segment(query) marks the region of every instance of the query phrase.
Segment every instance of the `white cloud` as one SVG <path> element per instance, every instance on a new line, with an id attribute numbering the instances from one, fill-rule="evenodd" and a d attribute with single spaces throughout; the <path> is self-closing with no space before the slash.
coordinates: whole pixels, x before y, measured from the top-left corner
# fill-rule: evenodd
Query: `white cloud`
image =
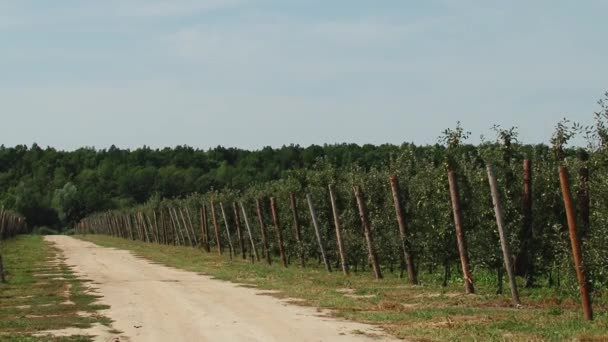
<path id="1" fill-rule="evenodd" d="M 170 0 L 154 1 L 132 0 L 119 3 L 119 14 L 126 16 L 151 17 L 175 16 L 190 15 L 220 9 L 237 7 L 246 3 L 246 0 Z"/>

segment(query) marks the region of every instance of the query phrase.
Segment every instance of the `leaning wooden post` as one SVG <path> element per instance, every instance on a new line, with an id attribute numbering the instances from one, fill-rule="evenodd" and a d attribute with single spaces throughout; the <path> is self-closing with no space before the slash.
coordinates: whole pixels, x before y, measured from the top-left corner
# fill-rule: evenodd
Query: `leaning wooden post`
<path id="1" fill-rule="evenodd" d="M 174 218 L 173 212 L 170 207 L 169 209 L 168 209 L 174 231 L 174 236 L 176 236 L 176 241 L 178 245 L 182 245 L 182 241 L 184 246 L 186 245 L 184 236 L 181 230 L 177 224 L 177 217 Z"/>
<path id="2" fill-rule="evenodd" d="M 2 254 L 0 254 L 0 281 L 1 283 L 5 283 L 6 282 L 4 268 L 2 256 Z"/>
<path id="3" fill-rule="evenodd" d="M 200 209 L 200 220 L 202 233 L 203 247 L 206 251 L 206 252 L 210 252 L 210 248 L 209 239 L 210 241 L 208 225 L 207 214 L 206 206 L 203 204 Z"/>
<path id="4" fill-rule="evenodd" d="M 368 249 L 369 260 L 371 264 L 374 275 L 376 279 L 382 279 L 383 277 L 374 245 L 373 238 L 371 230 L 371 226 L 362 190 L 360 186 L 356 186 L 353 188 L 357 203 L 360 217 L 364 232 Z"/>
<path id="5" fill-rule="evenodd" d="M 233 247 L 231 235 L 229 229 L 229 224 L 227 220 L 227 217 L 225 213 L 224 207 L 222 202 L 220 202 L 220 208 L 225 225 L 227 237 L 229 244 L 229 254 L 230 260 L 232 260 L 234 253 L 234 247 Z"/>
<path id="6" fill-rule="evenodd" d="M 240 206 L 243 214 L 243 218 L 248 232 L 249 238 L 251 245 L 251 252 L 252 250 L 254 256 L 254 260 L 260 261 L 260 258 L 257 252 L 257 248 L 256 248 L 248 218 L 246 210 L 243 203 L 241 202 L 240 201 Z"/>
<path id="7" fill-rule="evenodd" d="M 185 209 L 186 213 L 186 216 L 188 220 L 188 224 L 191 230 L 193 236 L 194 244 L 197 245 L 199 241 L 198 241 L 194 227 L 192 221 L 190 213 L 188 208 L 186 205 Z"/>
<path id="8" fill-rule="evenodd" d="M 166 218 L 164 214 L 164 211 L 162 207 L 160 207 L 160 217 L 161 225 L 163 233 L 163 240 L 165 245 L 167 245 L 169 244 L 168 240 L 168 236 L 167 227 Z"/>
<path id="9" fill-rule="evenodd" d="M 526 287 L 531 287 L 534 282 L 534 263 L 531 255 L 533 234 L 532 227 L 533 220 L 532 213 L 532 174 L 531 161 L 527 158 L 523 163 L 523 184 L 522 205 L 523 223 L 520 250 L 518 267 L 521 267 L 526 279 Z"/>
<path id="10" fill-rule="evenodd" d="M 157 218 L 156 212 L 157 211 L 153 210 L 153 215 L 154 223 L 156 230 L 157 239 L 157 243 L 162 243 L 162 238 L 160 232 L 160 230 Z"/>
<path id="11" fill-rule="evenodd" d="M 157 226 L 153 225 L 152 221 L 148 215 L 144 213 L 145 214 L 143 214 L 150 228 L 151 232 L 151 233 L 154 237 L 154 242 L 157 244 L 159 244 L 158 236 L 157 232 L 158 232 Z"/>
<path id="12" fill-rule="evenodd" d="M 578 197 L 579 215 L 581 226 L 579 233 L 580 237 L 584 240 L 588 236 L 589 232 L 590 224 L 590 200 L 589 177 L 589 170 L 586 163 L 588 156 L 584 155 L 579 158 L 583 162 L 583 166 L 579 170 L 580 189 L 578 192 Z"/>
<path id="13" fill-rule="evenodd" d="M 284 267 L 288 267 L 287 257 L 283 241 L 282 235 L 276 202 L 274 197 L 270 198 L 271 211 L 276 234 L 277 240 L 279 246 L 279 250 L 282 261 Z"/>
<path id="14" fill-rule="evenodd" d="M 145 242 L 147 243 L 151 243 L 151 239 L 149 235 L 150 235 L 148 231 L 149 230 L 145 221 L 143 212 L 139 212 L 138 215 L 139 220 L 142 226 L 145 236 Z"/>
<path id="15" fill-rule="evenodd" d="M 324 263 L 325 267 L 328 272 L 332 272 L 331 266 L 326 256 L 325 249 L 322 242 L 320 230 L 317 217 L 312 200 L 312 196 L 309 194 L 307 194 L 306 197 L 308 204 L 312 222 L 319 247 L 322 259 Z"/>
<path id="16" fill-rule="evenodd" d="M 576 221 L 576 217 L 572 202 L 568 177 L 568 172 L 565 166 L 560 166 L 559 169 L 560 183 L 563 196 L 567 219 L 572 250 L 573 257 L 579 285 L 584 313 L 586 320 L 593 320 L 593 314 L 588 282 L 585 275 L 582 253 L 577 232 Z"/>
<path id="17" fill-rule="evenodd" d="M 401 242 L 401 248 L 406 265 L 410 282 L 413 286 L 418 284 L 415 266 L 408 237 L 408 232 L 403 207 L 401 202 L 398 178 L 395 176 L 390 176 L 390 182 L 393 199 L 399 230 Z"/>
<path id="18" fill-rule="evenodd" d="M 233 202 L 233 208 L 235 223 L 239 246 L 241 253 L 243 259 L 247 259 L 245 246 L 242 232 L 241 227 L 239 211 L 236 202 Z"/>
<path id="19" fill-rule="evenodd" d="M 269 265 L 272 264 L 272 260 L 269 248 L 268 239 L 266 230 L 266 226 L 264 222 L 264 219 L 262 210 L 261 201 L 258 199 L 256 199 L 256 204 L 257 214 L 259 222 L 262 238 L 264 255 Z"/>
<path id="20" fill-rule="evenodd" d="M 183 212 L 181 208 L 179 208 L 178 207 L 181 218 L 182 223 L 185 231 L 186 231 L 186 235 L 191 246 L 194 247 L 194 241 L 192 237 L 191 236 L 190 231 L 184 217 Z M 177 221 L 179 225 L 179 218 L 177 214 L 177 212 L 174 208 L 174 213 Z"/>
<path id="21" fill-rule="evenodd" d="M 349 275 L 349 268 L 342 236 L 342 231 L 340 221 L 339 214 L 336 201 L 335 189 L 333 184 L 329 184 L 328 186 L 330 197 L 330 204 L 331 204 L 334 221 L 337 243 L 343 272 L 345 275 Z"/>
<path id="22" fill-rule="evenodd" d="M 473 282 L 469 267 L 469 262 L 464 232 L 462 226 L 462 215 L 460 201 L 455 173 L 453 170 L 448 170 L 448 177 L 454 221 L 461 264 L 463 273 L 466 294 L 471 294 L 475 293 Z"/>
<path id="23" fill-rule="evenodd" d="M 223 253 L 222 246 L 218 224 L 217 219 L 215 208 L 215 205 L 213 201 L 211 201 L 211 206 L 212 220 L 214 228 L 217 250 L 220 255 Z"/>
<path id="24" fill-rule="evenodd" d="M 298 245 L 298 253 L 300 260 L 301 265 L 304 269 L 305 265 L 305 259 L 304 248 L 302 239 L 301 234 L 301 227 L 298 218 L 297 202 L 294 194 L 290 192 L 290 205 L 292 214 L 296 240 Z"/>
<path id="25" fill-rule="evenodd" d="M 488 178 L 492 197 L 496 220 L 503 254 L 504 264 L 508 275 L 512 298 L 513 303 L 515 307 L 520 307 L 520 301 L 513 267 L 511 263 L 511 254 L 509 250 L 508 242 L 505 231 L 503 215 L 497 183 L 492 166 L 488 163 L 487 170 Z"/>

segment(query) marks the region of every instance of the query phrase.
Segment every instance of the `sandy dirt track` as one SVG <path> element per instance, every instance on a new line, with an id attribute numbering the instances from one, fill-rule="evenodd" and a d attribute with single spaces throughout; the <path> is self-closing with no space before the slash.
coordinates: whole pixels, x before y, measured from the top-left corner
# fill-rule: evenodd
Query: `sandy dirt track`
<path id="1" fill-rule="evenodd" d="M 191 272 L 183 271 L 149 262 L 136 257 L 127 251 L 102 247 L 67 236 L 47 236 L 47 240 L 52 242 L 63 251 L 66 261 L 80 275 L 95 282 L 93 286 L 102 297 L 101 302 L 112 307 L 103 313 L 114 320 L 113 327 L 123 332 L 116 336 L 104 330 L 98 337 L 99 341 L 388 341 L 393 340 L 371 326 L 319 316 L 316 309 L 290 305 L 276 298 L 260 295 L 260 291 L 217 280 Z M 359 332 L 375 335 L 375 337 L 363 335 Z"/>

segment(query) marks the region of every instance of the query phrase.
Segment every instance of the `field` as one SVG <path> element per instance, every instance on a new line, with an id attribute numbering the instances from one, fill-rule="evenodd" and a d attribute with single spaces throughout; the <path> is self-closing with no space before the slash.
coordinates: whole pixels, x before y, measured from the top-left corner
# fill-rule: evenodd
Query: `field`
<path id="1" fill-rule="evenodd" d="M 441 276 L 421 273 L 421 286 L 408 285 L 395 274 L 389 274 L 381 281 L 373 280 L 370 272 L 360 272 L 346 277 L 338 272 L 326 273 L 322 266 L 315 263 L 304 269 L 294 266 L 286 269 L 277 263 L 271 266 L 260 263 L 253 264 L 239 259 L 230 260 L 226 255 L 222 256 L 187 247 L 157 245 L 105 236 L 86 235 L 79 238 L 104 246 L 129 250 L 146 259 L 182 269 L 207 274 L 219 279 L 267 290 L 278 290 L 275 296 L 298 299 L 293 304 L 310 306 L 331 310 L 333 315 L 381 326 L 395 336 L 414 341 L 544 341 L 565 340 L 600 341 L 608 339 L 608 317 L 605 312 L 608 306 L 601 294 L 597 296 L 598 300 L 594 303 L 597 314 L 594 322 L 585 322 L 582 318 L 577 293 L 563 292 L 547 288 L 523 289 L 521 295 L 523 308 L 513 309 L 508 295 L 496 295 L 493 280 L 485 282 L 481 277 L 477 278 L 477 295 L 464 295 L 461 283 L 455 278 L 446 289 L 440 286 Z"/>

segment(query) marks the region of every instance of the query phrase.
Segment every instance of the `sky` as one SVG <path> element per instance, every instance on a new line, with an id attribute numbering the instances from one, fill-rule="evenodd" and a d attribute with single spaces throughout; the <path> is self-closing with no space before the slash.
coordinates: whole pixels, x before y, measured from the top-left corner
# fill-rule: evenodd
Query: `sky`
<path id="1" fill-rule="evenodd" d="M 71 150 L 84 146 L 136 148 L 145 145 L 155 148 L 185 144 L 204 149 L 219 145 L 251 149 L 292 144 L 357 143 L 435 143 L 442 131 L 461 121 L 464 128 L 472 133 L 471 142 L 494 138 L 490 126 L 518 127 L 520 141 L 528 143 L 547 142 L 556 123 L 564 117 L 589 125 L 599 100 L 608 88 L 608 47 L 606 43 L 608 0 L 559 1 L 387 0 L 29 0 L 0 0 L 0 145 L 33 144 Z"/>

